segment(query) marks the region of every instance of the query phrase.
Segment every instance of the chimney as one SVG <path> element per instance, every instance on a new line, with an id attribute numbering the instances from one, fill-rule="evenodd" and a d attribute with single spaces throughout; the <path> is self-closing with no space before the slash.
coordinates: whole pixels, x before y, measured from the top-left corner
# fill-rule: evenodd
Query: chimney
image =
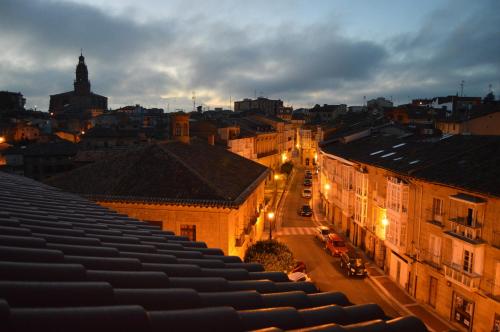
<path id="1" fill-rule="evenodd" d="M 213 134 L 209 134 L 208 139 L 208 144 L 212 146 L 214 146 L 215 142 L 215 135 Z"/>

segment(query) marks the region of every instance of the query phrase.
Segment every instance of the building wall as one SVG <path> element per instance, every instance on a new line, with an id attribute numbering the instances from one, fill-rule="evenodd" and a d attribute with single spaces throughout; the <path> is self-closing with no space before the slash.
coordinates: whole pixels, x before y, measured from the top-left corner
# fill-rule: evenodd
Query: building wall
<path id="1" fill-rule="evenodd" d="M 254 151 L 254 137 L 245 137 L 243 138 L 229 139 L 227 143 L 230 151 L 248 159 L 254 160 L 256 159 L 256 155 Z"/>
<path id="2" fill-rule="evenodd" d="M 472 119 L 468 121 L 460 122 L 451 122 L 441 121 L 436 124 L 437 128 L 443 131 L 443 133 L 458 134 L 469 133 L 475 135 L 500 135 L 500 112 L 496 112 L 487 115 Z"/>
<path id="3" fill-rule="evenodd" d="M 353 244 L 364 250 L 387 275 L 418 300 L 433 307 L 441 317 L 454 323 L 459 330 L 468 330 L 465 321 L 469 324 L 471 331 L 492 331 L 495 317 L 500 317 L 500 228 L 497 223 L 500 212 L 500 199 L 447 186 L 429 183 L 418 179 L 404 177 L 387 170 L 365 164 L 344 160 L 338 157 L 320 153 L 319 159 L 321 170 L 319 179 L 322 204 L 328 219 L 338 231 L 345 234 Z M 457 228 L 449 221 L 457 217 L 467 217 L 469 204 L 449 197 L 461 193 L 475 196 L 486 202 L 473 205 L 473 216 L 478 211 L 478 226 Z M 399 204 L 406 204 L 406 213 L 394 217 L 394 213 L 389 192 L 395 190 L 391 181 L 395 177 L 401 180 L 401 189 L 407 188 L 407 196 L 402 195 Z M 390 238 L 390 230 L 393 225 L 400 223 L 396 230 L 405 240 L 403 244 Z M 363 189 L 367 191 L 366 200 L 366 218 L 362 216 Z M 451 230 L 461 234 L 463 228 L 466 239 L 448 234 Z M 472 252 L 474 259 L 466 259 L 465 250 Z M 462 272 L 465 264 L 470 267 L 471 273 Z M 453 309 L 461 303 L 465 310 Z M 458 263 L 453 270 L 449 268 L 452 262 Z M 473 314 L 467 319 L 467 310 Z M 457 317 L 461 318 L 462 323 L 456 322 Z M 367 179 L 366 188 L 363 180 Z"/>
<path id="4" fill-rule="evenodd" d="M 500 299 L 500 240 L 497 223 L 500 212 L 500 200 L 455 188 L 427 183 L 422 181 L 416 181 L 416 185 L 421 189 L 421 209 L 416 215 L 419 227 L 419 236 L 415 236 L 419 249 L 417 268 L 418 277 L 415 296 L 419 301 L 433 305 L 438 313 L 453 322 L 457 316 L 457 312 L 452 308 L 458 304 L 453 300 L 457 295 L 471 302 L 470 309 L 474 311 L 469 323 L 472 331 L 491 331 L 495 315 L 500 315 L 500 303 L 496 300 Z M 477 245 L 457 237 L 451 236 L 446 233 L 453 229 L 453 225 L 449 220 L 455 217 L 454 209 L 456 201 L 449 198 L 458 193 L 464 193 L 485 199 L 486 203 L 476 205 L 479 210 L 483 210 L 485 216 L 481 217 L 480 238 L 484 241 L 478 241 Z M 474 252 L 473 267 L 477 284 L 477 289 L 461 281 L 461 275 L 468 275 L 463 272 L 463 249 L 470 249 Z M 445 264 L 457 259 L 461 262 L 455 278 L 445 273 L 451 269 L 445 268 Z M 438 281 L 438 285 L 434 302 L 429 289 L 431 277 Z M 441 214 L 436 214 L 433 207 L 435 198 L 443 201 L 443 206 Z M 467 330 L 466 323 L 455 323 L 458 328 Z M 439 245 L 436 251 L 436 238 Z M 463 202 L 465 206 L 473 205 Z"/>
<path id="5" fill-rule="evenodd" d="M 477 135 L 500 135 L 500 111 L 495 113 L 490 114 L 477 118 L 473 119 L 462 125 L 463 129 L 462 128 L 463 132 L 466 132 Z"/>
<path id="6" fill-rule="evenodd" d="M 161 221 L 163 230 L 171 230 L 180 236 L 182 225 L 196 225 L 196 240 L 206 242 L 208 247 L 221 248 L 226 255 L 235 255 L 243 258 L 246 248 L 252 243 L 260 239 L 262 235 L 264 225 L 264 182 L 262 182 L 238 208 L 210 207 L 179 205 L 153 204 L 126 202 L 118 202 L 98 201 L 99 204 L 134 218 L 145 220 Z"/>

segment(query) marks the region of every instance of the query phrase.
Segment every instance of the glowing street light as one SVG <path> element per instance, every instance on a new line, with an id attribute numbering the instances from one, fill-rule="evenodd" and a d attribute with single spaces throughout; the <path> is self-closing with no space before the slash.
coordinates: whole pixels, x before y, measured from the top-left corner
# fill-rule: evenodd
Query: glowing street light
<path id="1" fill-rule="evenodd" d="M 381 222 L 384 227 L 388 225 L 389 224 L 389 220 L 385 217 L 381 220 Z"/>
<path id="2" fill-rule="evenodd" d="M 0 136 L 0 143 L 4 143 L 5 142 L 5 138 L 2 136 Z"/>
<path id="3" fill-rule="evenodd" d="M 324 189 L 327 191 L 331 189 L 331 188 L 330 184 L 326 183 L 324 186 Z"/>
<path id="4" fill-rule="evenodd" d="M 267 213 L 267 217 L 269 221 L 269 240 L 272 240 L 272 228 L 273 222 L 275 215 L 276 214 L 272 211 L 271 211 Z"/>

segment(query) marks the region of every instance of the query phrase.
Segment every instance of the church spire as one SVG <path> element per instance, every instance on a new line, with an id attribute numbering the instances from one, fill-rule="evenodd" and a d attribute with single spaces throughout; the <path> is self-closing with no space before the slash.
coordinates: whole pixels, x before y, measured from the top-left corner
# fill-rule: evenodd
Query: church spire
<path id="1" fill-rule="evenodd" d="M 74 90 L 76 94 L 81 95 L 86 95 L 90 94 L 90 83 L 88 79 L 88 72 L 87 67 L 85 63 L 85 59 L 83 55 L 83 50 L 81 50 L 81 54 L 79 57 L 79 61 L 76 68 L 76 77 L 74 83 Z"/>

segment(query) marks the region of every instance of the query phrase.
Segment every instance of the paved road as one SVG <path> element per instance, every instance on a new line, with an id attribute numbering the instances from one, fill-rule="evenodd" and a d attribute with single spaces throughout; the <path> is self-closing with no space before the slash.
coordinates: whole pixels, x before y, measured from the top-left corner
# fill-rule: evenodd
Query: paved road
<path id="1" fill-rule="evenodd" d="M 298 170 L 291 185 L 291 189 L 286 196 L 282 213 L 283 223 L 283 227 L 278 234 L 280 240 L 287 244 L 294 254 L 296 259 L 305 262 L 307 267 L 308 273 L 317 286 L 323 291 L 341 291 L 354 303 L 376 303 L 380 305 L 387 315 L 394 317 L 400 316 L 389 302 L 373 288 L 368 278 L 347 278 L 344 271 L 340 269 L 339 263 L 339 259 L 328 255 L 319 241 L 315 239 L 314 235 L 286 235 L 289 234 L 312 234 L 308 230 L 316 226 L 314 218 L 308 217 L 302 217 L 297 214 L 297 211 L 301 205 L 310 201 L 301 197 L 304 174 L 303 170 Z"/>

